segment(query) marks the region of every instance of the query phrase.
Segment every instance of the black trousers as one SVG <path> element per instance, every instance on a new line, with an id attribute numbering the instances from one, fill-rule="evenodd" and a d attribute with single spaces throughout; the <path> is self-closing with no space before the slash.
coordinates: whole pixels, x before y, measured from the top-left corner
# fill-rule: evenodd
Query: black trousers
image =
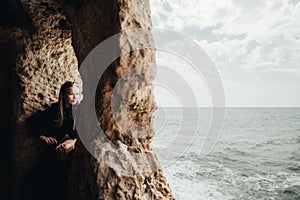
<path id="1" fill-rule="evenodd" d="M 49 150 L 49 152 L 36 162 L 32 168 L 27 181 L 24 198 L 26 200 L 39 200 L 43 199 L 48 200 L 66 200 L 67 191 L 69 162 L 70 163 L 69 159 L 62 161 L 57 158 L 57 153 L 53 150 Z"/>

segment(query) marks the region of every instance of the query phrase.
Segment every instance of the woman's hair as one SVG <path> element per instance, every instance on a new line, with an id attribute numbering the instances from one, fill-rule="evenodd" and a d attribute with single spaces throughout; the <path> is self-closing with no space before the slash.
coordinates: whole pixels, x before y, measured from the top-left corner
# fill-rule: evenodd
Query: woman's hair
<path id="1" fill-rule="evenodd" d="M 66 81 L 61 87 L 60 89 L 58 103 L 58 109 L 57 118 L 56 122 L 57 122 L 59 127 L 61 127 L 63 123 L 64 119 L 64 113 L 65 101 L 65 97 L 67 93 L 68 89 L 69 88 L 75 85 L 75 86 L 79 86 L 78 85 L 76 82 Z"/>

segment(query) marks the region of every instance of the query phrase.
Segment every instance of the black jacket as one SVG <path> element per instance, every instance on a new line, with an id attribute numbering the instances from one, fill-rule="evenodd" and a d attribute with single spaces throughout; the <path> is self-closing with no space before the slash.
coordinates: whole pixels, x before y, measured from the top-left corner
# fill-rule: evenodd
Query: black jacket
<path id="1" fill-rule="evenodd" d="M 27 119 L 26 124 L 27 129 L 29 133 L 36 137 L 43 135 L 48 137 L 52 137 L 58 140 L 59 141 L 63 139 L 65 135 L 69 134 L 70 137 L 74 139 L 78 137 L 76 129 L 74 122 L 72 110 L 72 107 L 68 108 L 64 108 L 64 118 L 62 126 L 59 126 L 57 119 L 59 108 L 59 107 L 58 103 L 53 103 L 50 108 L 44 111 L 40 111 L 35 114 Z"/>

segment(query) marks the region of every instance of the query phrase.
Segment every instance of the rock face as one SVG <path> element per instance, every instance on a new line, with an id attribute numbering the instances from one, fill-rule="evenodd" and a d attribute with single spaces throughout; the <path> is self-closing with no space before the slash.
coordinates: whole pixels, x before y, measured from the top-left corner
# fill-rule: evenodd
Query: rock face
<path id="1" fill-rule="evenodd" d="M 12 159 L 2 159 L 7 163 L 6 168 L 1 168 L 1 173 L 10 168 L 10 173 L 4 177 L 12 180 L 7 189 L 11 189 L 11 199 L 20 199 L 25 191 L 31 167 L 40 153 L 39 143 L 28 134 L 24 127 L 25 120 L 35 112 L 46 108 L 52 103 L 57 101 L 59 89 L 62 83 L 68 80 L 73 80 L 81 83 L 78 67 L 91 50 L 101 42 L 114 34 L 134 28 L 143 28 L 142 34 L 120 35 L 118 41 L 118 47 L 115 51 L 121 56 L 110 65 L 101 78 L 97 88 L 96 103 L 96 110 L 99 123 L 104 133 L 93 138 L 94 152 L 93 157 L 79 141 L 71 163 L 68 195 L 70 199 L 174 199 L 158 161 L 151 148 L 151 140 L 154 134 L 153 121 L 152 115 L 155 109 L 152 81 L 155 75 L 155 65 L 146 65 L 150 63 L 155 64 L 155 51 L 150 49 L 130 50 L 137 45 L 153 46 L 153 41 L 150 30 L 151 24 L 149 3 L 147 1 L 121 0 L 110 1 L 88 0 L 59 1 L 49 0 L 36 1 L 32 0 L 5 1 L 7 10 L 3 9 L 2 18 L 8 17 L 10 21 L 1 20 L 0 38 L 1 36 L 0 50 L 7 58 L 0 64 L 6 67 L 6 79 L 7 86 L 2 89 L 1 93 L 13 91 L 4 104 L 14 114 L 6 120 L 12 122 L 12 127 L 6 126 L 12 135 L 5 136 L 7 141 L 12 143 L 13 148 L 10 152 Z M 114 116 L 112 108 L 119 110 L 118 115 Z M 86 113 L 85 122 L 89 124 L 89 113 Z M 113 91 L 117 100 L 112 102 Z M 14 105 L 9 106 L 13 98 Z M 128 117 L 133 124 L 128 124 Z M 6 46 L 11 47 L 5 52 Z M 22 20 L 15 20 L 21 16 Z"/>
<path id="2" fill-rule="evenodd" d="M 11 140 L 13 148 L 11 154 L 12 160 L 11 173 L 9 178 L 12 182 L 12 199 L 20 199 L 25 189 L 25 185 L 29 184 L 29 180 L 28 175 L 34 162 L 40 154 L 39 143 L 30 136 L 26 131 L 24 125 L 26 118 L 30 116 L 38 110 L 44 110 L 57 100 L 60 86 L 64 82 L 68 80 L 81 81 L 78 69 L 77 59 L 72 45 L 72 41 L 70 24 L 67 20 L 61 8 L 53 2 L 49 1 L 12 1 L 7 3 L 12 9 L 6 18 L 22 13 L 21 19 L 25 19 L 23 24 L 8 24 L 1 28 L 1 48 L 5 48 L 8 43 L 12 47 L 13 53 L 9 56 L 10 63 L 4 67 L 13 69 L 8 76 L 12 76 L 9 83 L 13 89 L 12 99 L 13 97 L 12 136 Z M 10 49 L 5 50 L 10 52 Z"/>

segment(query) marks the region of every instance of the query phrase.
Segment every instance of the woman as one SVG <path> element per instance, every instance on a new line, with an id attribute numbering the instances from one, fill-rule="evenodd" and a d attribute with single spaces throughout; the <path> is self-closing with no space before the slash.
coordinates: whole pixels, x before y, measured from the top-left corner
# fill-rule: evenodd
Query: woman
<path id="1" fill-rule="evenodd" d="M 76 141 L 78 137 L 73 116 L 72 109 L 76 108 L 80 101 L 80 94 L 78 84 L 74 82 L 67 81 L 62 85 L 60 90 L 58 102 L 51 105 L 51 106 L 48 110 L 38 113 L 32 117 L 27 120 L 27 127 L 30 133 L 37 137 L 46 144 L 58 151 L 63 152 L 67 152 L 67 154 L 70 149 L 74 149 Z"/>
<path id="2" fill-rule="evenodd" d="M 78 136 L 72 110 L 76 109 L 81 99 L 78 83 L 67 81 L 61 87 L 58 102 L 51 105 L 51 107 L 43 112 L 39 112 L 35 115 L 29 118 L 26 123 L 28 131 L 45 144 L 44 152 L 38 163 L 33 169 L 32 186 L 34 188 L 29 188 L 30 194 L 28 199 L 54 199 L 63 199 L 66 194 L 69 164 L 69 153 L 74 150 Z M 49 189 L 51 189 L 51 194 L 49 193 Z"/>

